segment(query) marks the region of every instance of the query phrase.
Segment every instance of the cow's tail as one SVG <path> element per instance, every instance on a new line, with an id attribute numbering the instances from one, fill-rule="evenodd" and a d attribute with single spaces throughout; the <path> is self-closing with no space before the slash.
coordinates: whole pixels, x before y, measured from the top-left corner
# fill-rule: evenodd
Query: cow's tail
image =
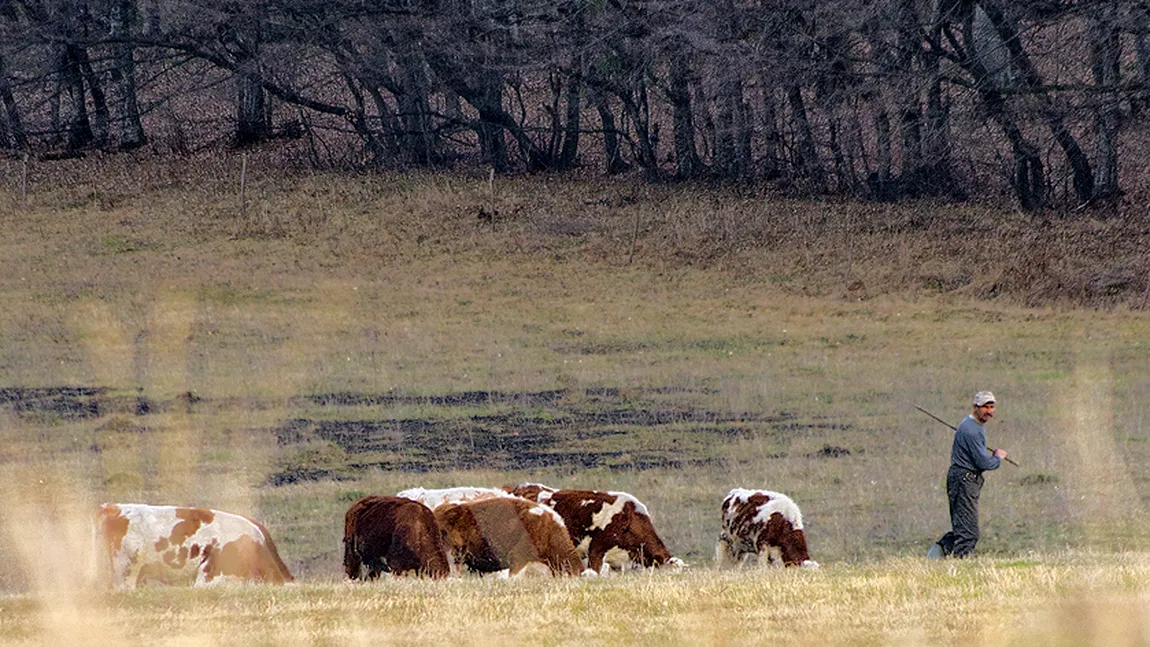
<path id="1" fill-rule="evenodd" d="M 295 578 L 281 558 L 269 531 L 259 522 L 251 521 L 257 526 L 264 537 L 266 547 L 273 561 L 280 573 L 284 582 L 294 582 Z"/>
<path id="2" fill-rule="evenodd" d="M 107 530 L 105 522 L 106 516 L 105 508 L 102 506 L 93 519 L 91 531 L 91 549 L 85 575 L 84 583 L 87 588 L 112 590 L 114 586 L 114 573 L 113 556 L 107 535 Z"/>

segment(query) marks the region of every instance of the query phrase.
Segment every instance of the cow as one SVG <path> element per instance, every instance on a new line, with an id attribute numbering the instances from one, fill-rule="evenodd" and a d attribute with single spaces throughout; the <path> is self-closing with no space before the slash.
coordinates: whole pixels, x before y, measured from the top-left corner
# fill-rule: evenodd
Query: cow
<path id="1" fill-rule="evenodd" d="M 418 501 L 433 510 L 446 503 L 458 503 L 489 498 L 507 498 L 513 496 L 505 490 L 494 488 L 462 486 L 453 488 L 431 489 L 416 487 L 401 491 L 396 496 Z"/>
<path id="2" fill-rule="evenodd" d="M 818 568 L 819 564 L 810 558 L 803 530 L 802 515 L 797 505 L 786 495 L 766 490 L 750 490 L 737 488 L 731 490 L 722 502 L 722 529 L 716 547 L 716 563 L 721 567 L 731 560 L 742 565 L 748 555 L 757 555 L 761 564 Z"/>
<path id="3" fill-rule="evenodd" d="M 681 569 L 684 565 L 681 559 L 672 556 L 656 532 L 646 506 L 632 495 L 622 492 L 587 490 L 559 490 L 535 483 L 524 483 L 510 489 L 511 493 L 551 506 L 562 518 L 565 523 L 571 539 L 591 570 L 604 575 L 614 570 L 625 571 L 632 566 L 653 567 L 667 566 Z"/>
<path id="4" fill-rule="evenodd" d="M 226 582 L 260 582 L 279 585 L 295 580 L 280 557 L 270 534 L 264 526 L 244 516 L 206 508 L 122 503 L 104 503 L 96 515 L 93 527 L 95 558 L 93 578 L 98 580 L 106 576 L 105 584 L 118 591 L 150 584 L 210 586 Z"/>
<path id="5" fill-rule="evenodd" d="M 400 497 L 368 495 L 353 503 L 345 515 L 344 550 L 344 569 L 348 578 L 355 580 L 360 578 L 363 566 L 367 566 L 367 579 L 375 579 L 385 572 L 397 575 L 413 574 L 437 579 L 449 576 L 450 566 L 438 523 L 430 509 L 417 501 Z"/>
<path id="6" fill-rule="evenodd" d="M 561 518 L 548 506 L 516 497 L 492 497 L 468 502 L 443 504 L 434 511 L 446 544 L 457 566 L 466 565 L 470 570 L 482 573 L 496 573 L 507 569 L 509 577 L 542 571 L 540 564 L 545 565 L 547 573 L 554 575 L 580 575 L 583 569 L 577 550 L 571 541 Z"/>

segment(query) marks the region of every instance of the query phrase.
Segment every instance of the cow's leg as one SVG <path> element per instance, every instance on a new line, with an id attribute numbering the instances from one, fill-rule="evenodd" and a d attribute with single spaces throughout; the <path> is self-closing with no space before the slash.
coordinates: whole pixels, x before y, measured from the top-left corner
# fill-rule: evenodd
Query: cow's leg
<path id="1" fill-rule="evenodd" d="M 389 548 L 386 557 L 386 562 L 389 570 L 395 575 L 400 576 L 412 573 L 418 576 L 424 569 L 425 565 L 418 554 L 403 540 L 399 536 L 395 536 Z"/>
<path id="2" fill-rule="evenodd" d="M 606 541 L 600 541 L 597 536 L 588 543 L 587 550 L 588 568 L 602 575 L 606 574 L 603 569 L 605 564 L 604 557 L 607 551 Z M 608 572 L 611 567 L 607 565 Z"/>
<path id="3" fill-rule="evenodd" d="M 359 579 L 362 571 L 362 562 L 361 557 L 358 551 L 354 537 L 346 537 L 344 540 L 344 558 L 343 560 L 345 573 L 348 578 L 354 580 Z"/>
<path id="4" fill-rule="evenodd" d="M 769 545 L 759 551 L 759 561 L 761 567 L 769 566 L 775 568 L 782 568 L 784 565 L 780 547 Z"/>
<path id="5" fill-rule="evenodd" d="M 611 570 L 617 570 L 625 574 L 632 565 L 634 561 L 638 561 L 627 551 L 619 546 L 612 546 L 605 551 L 603 558 L 604 564 L 610 567 Z"/>
<path id="6" fill-rule="evenodd" d="M 723 568 L 728 565 L 734 558 L 734 551 L 732 541 L 728 534 L 724 532 L 719 535 L 716 541 L 714 559 L 716 568 Z"/>
<path id="7" fill-rule="evenodd" d="M 548 578 L 553 576 L 552 568 L 540 561 L 530 561 L 508 569 L 509 577 L 514 579 L 539 577 Z"/>
<path id="8" fill-rule="evenodd" d="M 382 557 L 374 557 L 365 562 L 368 571 L 367 574 L 367 579 L 372 580 L 378 579 L 382 574 L 388 571 L 387 565 L 386 564 Z"/>
<path id="9" fill-rule="evenodd" d="M 112 571 L 111 576 L 114 590 L 119 591 L 132 589 L 136 588 L 140 568 L 136 564 L 136 560 L 131 558 L 121 557 L 112 560 Z"/>
<path id="10" fill-rule="evenodd" d="M 145 585 L 149 578 L 150 565 L 149 561 L 137 554 L 132 556 L 124 566 L 122 572 L 124 573 L 119 590 L 131 589 L 135 589 Z"/>

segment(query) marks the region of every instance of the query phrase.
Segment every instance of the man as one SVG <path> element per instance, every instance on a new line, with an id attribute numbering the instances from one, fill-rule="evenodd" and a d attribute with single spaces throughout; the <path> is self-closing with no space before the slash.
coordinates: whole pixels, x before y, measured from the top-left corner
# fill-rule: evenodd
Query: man
<path id="1" fill-rule="evenodd" d="M 974 395 L 972 413 L 957 427 L 952 448 L 951 464 L 947 476 L 947 490 L 952 527 L 928 552 L 928 559 L 936 559 L 946 556 L 964 558 L 972 553 L 979 539 L 978 500 L 984 481 L 983 471 L 998 469 L 1008 452 L 1001 449 L 990 450 L 986 443 L 984 426 L 995 414 L 995 396 L 990 391 L 981 391 Z"/>

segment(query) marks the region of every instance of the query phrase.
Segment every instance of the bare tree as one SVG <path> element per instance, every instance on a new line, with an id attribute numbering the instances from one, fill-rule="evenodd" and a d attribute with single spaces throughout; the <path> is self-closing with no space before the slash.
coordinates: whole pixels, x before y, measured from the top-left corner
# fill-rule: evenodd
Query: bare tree
<path id="1" fill-rule="evenodd" d="M 133 0 L 112 0 L 108 8 L 108 36 L 113 51 L 110 75 L 117 100 L 118 116 L 116 120 L 120 149 L 127 150 L 138 148 L 146 143 L 146 136 L 141 119 L 136 82 L 135 48 L 131 39 L 131 27 L 136 21 L 138 14 Z"/>
<path id="2" fill-rule="evenodd" d="M 1095 200 L 1109 201 L 1119 194 L 1118 171 L 1118 141 L 1120 86 L 1119 66 L 1120 60 L 1119 13 L 1117 3 L 1101 3 L 1094 7 L 1091 19 L 1091 65 L 1094 82 L 1097 87 L 1096 125 L 1098 157 L 1094 195 Z"/>

